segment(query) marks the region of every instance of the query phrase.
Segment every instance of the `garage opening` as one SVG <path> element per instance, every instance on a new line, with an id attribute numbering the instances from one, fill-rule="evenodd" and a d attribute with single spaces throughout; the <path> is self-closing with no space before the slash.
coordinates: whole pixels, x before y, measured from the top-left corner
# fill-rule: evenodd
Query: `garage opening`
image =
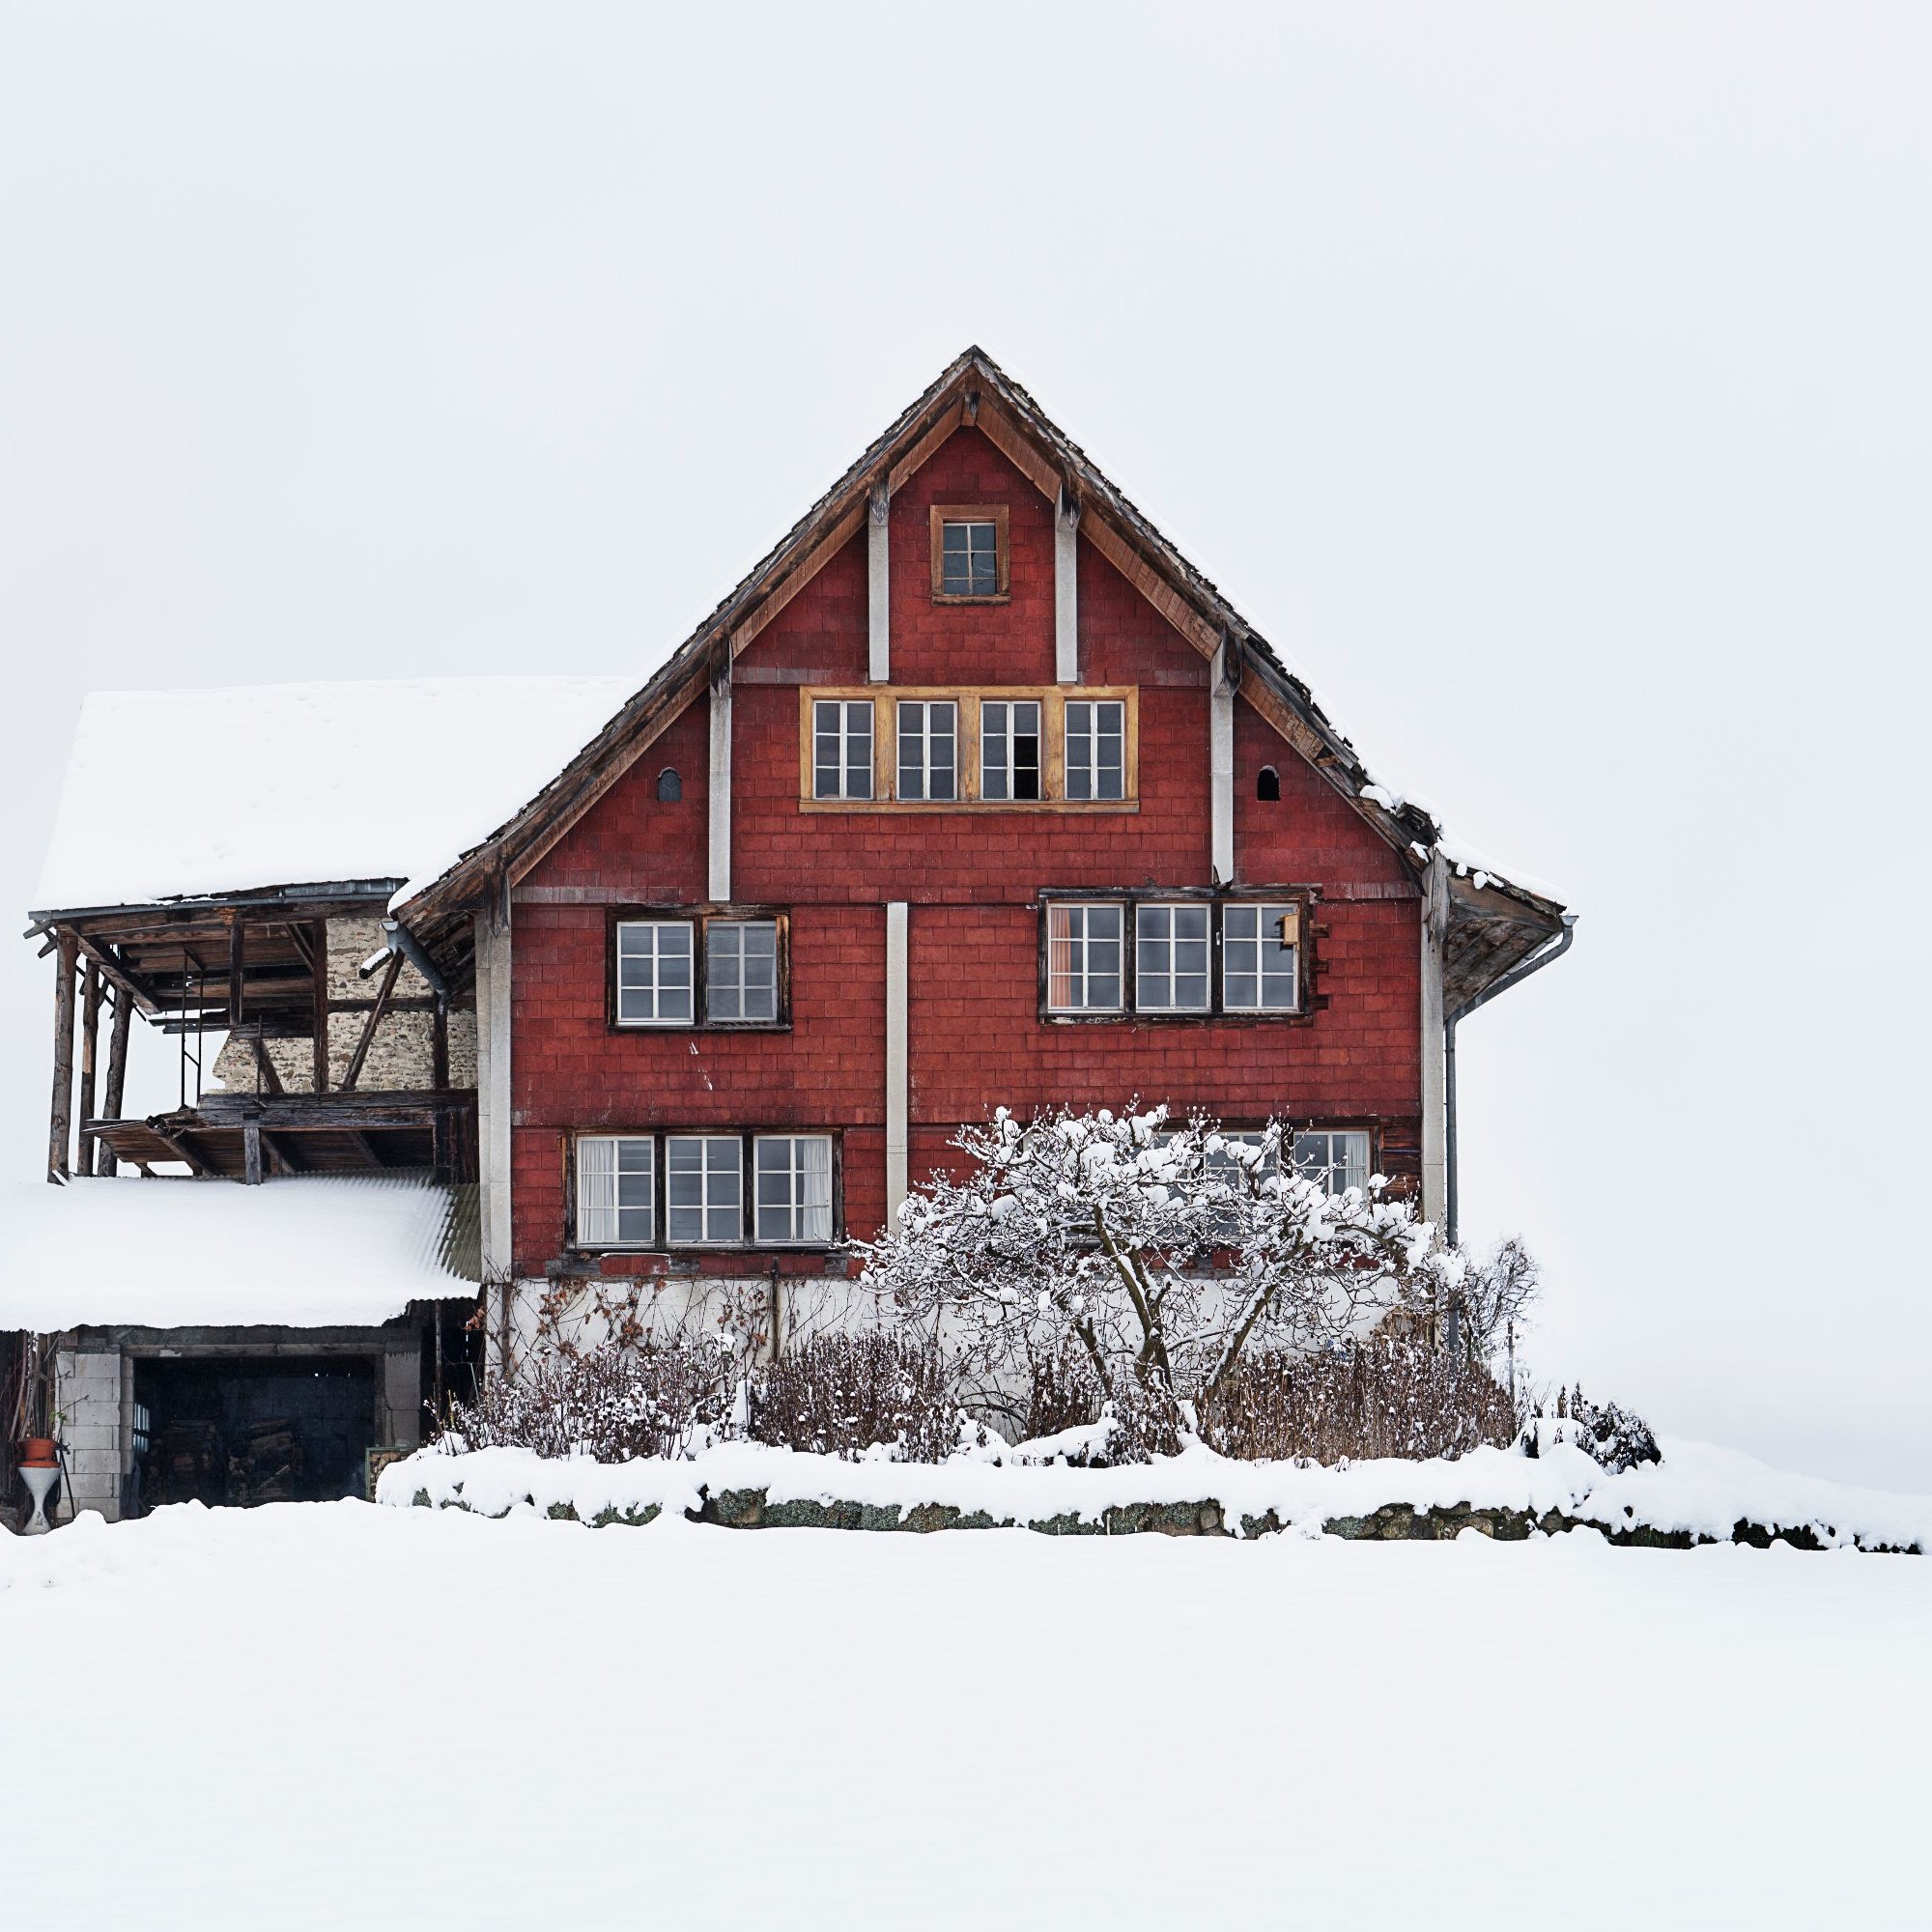
<path id="1" fill-rule="evenodd" d="M 265 1359 L 143 1360 L 135 1362 L 135 1510 L 193 1500 L 212 1505 L 242 1506 L 274 1501 L 321 1501 L 364 1493 L 364 1451 L 377 1441 L 375 1363 L 367 1358 L 277 1357 Z"/>

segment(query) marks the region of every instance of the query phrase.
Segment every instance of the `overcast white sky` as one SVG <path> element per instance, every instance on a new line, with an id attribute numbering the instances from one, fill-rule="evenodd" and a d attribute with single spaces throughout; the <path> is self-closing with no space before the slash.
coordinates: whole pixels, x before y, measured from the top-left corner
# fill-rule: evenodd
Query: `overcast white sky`
<path id="1" fill-rule="evenodd" d="M 1659 1425 L 1853 1478 L 1932 1489 L 1926 890 L 1917 858 L 1931 607 L 1932 12 L 1919 8 L 764 8 L 13 4 L 0 11 L 0 638 L 9 672 L 0 899 L 25 912 L 77 699 L 87 688 L 440 672 L 645 672 L 954 352 L 984 344 L 1308 676 L 1380 774 L 1436 804 L 1463 838 L 1555 883 L 1583 917 L 1573 955 L 1463 1029 L 1465 1223 L 1472 1236 L 1520 1229 L 1548 1264 L 1536 1366 L 1641 1406 Z M 23 943 L 0 950 L 0 1041 L 14 1171 L 35 1172 L 44 1129 L 50 968 Z M 174 812 L 247 812 L 222 790 L 222 745 L 183 742 Z"/>

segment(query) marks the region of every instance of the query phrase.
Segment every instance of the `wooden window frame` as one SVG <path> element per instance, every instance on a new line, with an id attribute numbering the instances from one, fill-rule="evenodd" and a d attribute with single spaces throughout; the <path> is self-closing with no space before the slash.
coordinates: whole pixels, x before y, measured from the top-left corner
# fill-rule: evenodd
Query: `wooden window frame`
<path id="1" fill-rule="evenodd" d="M 1041 1005 L 1049 1015 L 1057 1020 L 1116 1020 L 1132 1015 L 1130 989 L 1134 983 L 1131 958 L 1136 903 L 1127 897 L 1109 895 L 1059 895 L 1041 906 Z M 1121 931 L 1118 939 L 1120 1002 L 1111 1008 L 1058 1008 L 1051 1005 L 1051 918 L 1055 909 L 1091 911 L 1097 909 L 1112 909 L 1121 911 Z M 1083 932 L 1081 942 L 1083 949 L 1091 943 L 1091 935 Z M 1083 981 L 1090 977 L 1083 963 Z"/>
<path id="2" fill-rule="evenodd" d="M 1037 1018 L 1050 1025 L 1210 1026 L 1231 1027 L 1310 1025 L 1329 1002 L 1313 990 L 1316 975 L 1326 969 L 1316 956 L 1317 940 L 1326 937 L 1326 928 L 1316 922 L 1321 888 L 1307 885 L 1272 885 L 1230 888 L 1148 888 L 1046 889 L 1037 897 Z M 1050 955 L 1049 908 L 1057 903 L 1100 904 L 1122 904 L 1125 946 L 1122 1008 L 1118 1010 L 1093 1011 L 1059 1009 L 1049 1004 Z M 1223 1003 L 1224 908 L 1260 902 L 1292 905 L 1298 909 L 1297 954 L 1297 1006 L 1293 1009 L 1226 1009 Z M 1138 910 L 1141 905 L 1174 905 L 1205 901 L 1211 906 L 1209 924 L 1210 1005 L 1205 1009 L 1138 1009 Z"/>
<path id="3" fill-rule="evenodd" d="M 933 504 L 929 511 L 931 589 L 932 602 L 945 605 L 993 605 L 1010 602 L 1010 554 L 1008 505 Z M 943 530 L 947 523 L 989 523 L 996 526 L 996 591 L 990 594 L 948 593 L 944 588 Z"/>
<path id="4" fill-rule="evenodd" d="M 606 955 L 607 1035 L 683 1035 L 695 1033 L 785 1033 L 791 1031 L 789 915 L 785 910 L 769 906 L 713 903 L 697 905 L 651 906 L 625 905 L 607 908 Z M 690 1022 L 619 1020 L 617 999 L 618 926 L 641 923 L 682 923 L 693 926 L 693 1017 Z M 713 1020 L 707 1016 L 708 929 L 713 923 L 761 923 L 776 924 L 776 1017 L 769 1020 Z"/>
<path id="5" fill-rule="evenodd" d="M 849 688 L 810 690 L 804 695 L 801 723 L 803 769 L 802 795 L 808 803 L 831 809 L 866 807 L 879 800 L 881 715 L 877 687 Z M 870 798 L 852 798 L 843 791 L 847 771 L 844 750 L 847 734 L 843 708 L 852 703 L 864 703 L 871 719 L 872 788 Z M 822 797 L 816 793 L 817 761 L 816 756 L 817 724 L 814 710 L 820 701 L 839 704 L 841 712 L 839 729 L 839 792 Z"/>
<path id="6" fill-rule="evenodd" d="M 806 812 L 942 812 L 947 811 L 1129 814 L 1140 811 L 1138 687 L 1128 686 L 936 686 L 858 685 L 800 687 L 800 807 Z M 1123 706 L 1123 797 L 1117 800 L 1068 800 L 1065 795 L 1065 705 L 1069 701 L 1118 701 Z M 988 800 L 981 797 L 981 707 L 986 701 L 1037 703 L 1040 709 L 1041 798 L 1030 800 Z M 899 701 L 952 702 L 956 704 L 955 798 L 949 800 L 902 800 L 897 797 L 897 709 Z M 846 702 L 861 699 L 873 703 L 873 798 L 819 798 L 814 795 L 814 706 L 821 701 Z"/>
<path id="7" fill-rule="evenodd" d="M 565 1208 L 565 1252 L 571 1256 L 634 1255 L 739 1255 L 756 1258 L 765 1266 L 781 1254 L 824 1255 L 840 1249 L 846 1242 L 843 1185 L 842 1129 L 822 1125 L 784 1125 L 747 1127 L 673 1124 L 648 1126 L 601 1126 L 573 1129 L 563 1135 L 562 1157 Z M 831 1141 L 832 1234 L 827 1241 L 756 1242 L 755 1237 L 755 1142 L 765 1138 L 814 1138 Z M 646 1141 L 652 1144 L 653 1204 L 653 1239 L 647 1243 L 584 1243 L 580 1237 L 577 1149 L 581 1141 L 593 1139 Z M 741 1144 L 742 1210 L 740 1241 L 732 1242 L 671 1243 L 668 1238 L 668 1143 L 672 1138 L 737 1139 Z"/>

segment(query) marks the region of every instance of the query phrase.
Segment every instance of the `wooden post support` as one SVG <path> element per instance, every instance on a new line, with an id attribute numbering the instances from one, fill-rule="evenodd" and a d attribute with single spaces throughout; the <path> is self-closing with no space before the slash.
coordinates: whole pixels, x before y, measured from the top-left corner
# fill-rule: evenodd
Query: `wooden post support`
<path id="1" fill-rule="evenodd" d="M 93 1173 L 93 1141 L 86 1124 L 96 1117 L 99 1023 L 104 982 L 97 961 L 88 957 L 82 969 L 80 1064 L 76 1167 L 81 1176 Z"/>
<path id="2" fill-rule="evenodd" d="M 432 1042 L 432 1087 L 440 1093 L 447 1090 L 449 1084 L 448 1062 L 448 1026 L 449 1003 L 446 994 L 438 994 L 433 1012 Z M 440 1112 L 439 1121 L 443 1118 Z"/>
<path id="3" fill-rule="evenodd" d="M 1055 540 L 1055 601 L 1056 680 L 1064 685 L 1079 683 L 1077 583 L 1079 503 L 1063 486 L 1056 508 Z"/>
<path id="4" fill-rule="evenodd" d="M 716 904 L 728 903 L 732 892 L 731 815 L 732 685 L 728 648 L 710 682 L 710 727 L 708 795 L 708 897 Z"/>
<path id="5" fill-rule="evenodd" d="M 244 1123 L 242 1131 L 244 1158 L 244 1185 L 260 1185 L 263 1179 L 262 1132 L 258 1123 Z"/>
<path id="6" fill-rule="evenodd" d="M 868 653 L 868 682 L 889 684 L 891 649 L 889 542 L 890 524 L 890 492 L 883 483 L 871 490 L 867 501 Z"/>
<path id="7" fill-rule="evenodd" d="M 242 916 L 238 913 L 231 916 L 229 939 L 228 988 L 228 1021 L 231 1029 L 239 1028 L 244 1020 L 245 972 L 245 935 Z"/>
<path id="8" fill-rule="evenodd" d="M 327 920 L 317 920 L 311 926 L 311 964 L 314 1014 L 313 1060 L 312 1087 L 315 1094 L 320 1094 L 328 1091 L 329 1058 L 328 1034 L 329 996 L 328 983 L 328 927 Z"/>
<path id="9" fill-rule="evenodd" d="M 63 928 L 58 932 L 56 948 L 57 966 L 53 1075 L 48 1148 L 48 1180 L 56 1184 L 65 1184 L 71 1174 L 70 1144 L 73 1096 L 73 1065 L 77 942 L 71 930 Z"/>
<path id="10" fill-rule="evenodd" d="M 103 1118 L 120 1120 L 124 1103 L 126 1072 L 133 1002 L 126 988 L 117 991 L 114 1001 L 103 1109 Z M 98 1139 L 95 1145 L 95 1174 L 111 1177 L 116 1173 L 116 1158 L 111 1149 Z"/>

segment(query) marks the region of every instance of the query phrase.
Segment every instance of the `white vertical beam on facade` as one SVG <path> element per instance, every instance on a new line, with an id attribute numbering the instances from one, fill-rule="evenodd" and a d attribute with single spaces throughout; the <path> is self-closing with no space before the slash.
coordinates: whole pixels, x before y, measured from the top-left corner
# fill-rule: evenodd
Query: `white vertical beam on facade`
<path id="1" fill-rule="evenodd" d="M 867 519 L 868 628 L 868 681 L 889 684 L 891 676 L 889 534 L 890 496 L 884 484 L 869 493 Z"/>
<path id="2" fill-rule="evenodd" d="M 886 1035 L 885 1151 L 886 1160 L 886 1199 L 888 1227 L 895 1222 L 908 1190 L 909 1153 L 909 1060 L 908 1056 L 909 965 L 909 907 L 905 901 L 886 904 Z"/>
<path id="3" fill-rule="evenodd" d="M 1078 646 L 1077 576 L 1079 503 L 1063 489 L 1057 502 L 1055 533 L 1055 605 L 1056 680 L 1063 684 L 1078 684 L 1080 674 Z"/>
<path id="4" fill-rule="evenodd" d="M 514 1262 L 511 1183 L 511 1021 L 512 952 L 507 895 L 502 895 L 495 910 L 478 914 L 474 923 L 477 1016 L 480 1207 L 482 1271 L 486 1284 L 506 1284 Z M 500 1374 L 506 1337 L 498 1335 L 491 1371 Z M 496 1297 L 507 1316 L 507 1300 L 500 1292 Z"/>
<path id="5" fill-rule="evenodd" d="M 1420 922 L 1422 1115 L 1422 1205 L 1424 1217 L 1441 1229 L 1446 1214 L 1447 1139 L 1446 1103 L 1444 963 L 1449 899 L 1447 863 L 1438 852 L 1432 858 L 1426 876 Z"/>
<path id="6" fill-rule="evenodd" d="M 732 687 L 728 655 L 721 670 L 715 671 L 711 679 L 708 804 L 708 897 L 713 903 L 727 904 L 732 897 L 731 817 Z"/>
<path id="7" fill-rule="evenodd" d="M 1214 653 L 1210 676 L 1210 796 L 1211 867 L 1214 884 L 1233 884 L 1235 876 L 1234 752 L 1236 693 L 1229 674 L 1229 641 L 1224 638 Z"/>

